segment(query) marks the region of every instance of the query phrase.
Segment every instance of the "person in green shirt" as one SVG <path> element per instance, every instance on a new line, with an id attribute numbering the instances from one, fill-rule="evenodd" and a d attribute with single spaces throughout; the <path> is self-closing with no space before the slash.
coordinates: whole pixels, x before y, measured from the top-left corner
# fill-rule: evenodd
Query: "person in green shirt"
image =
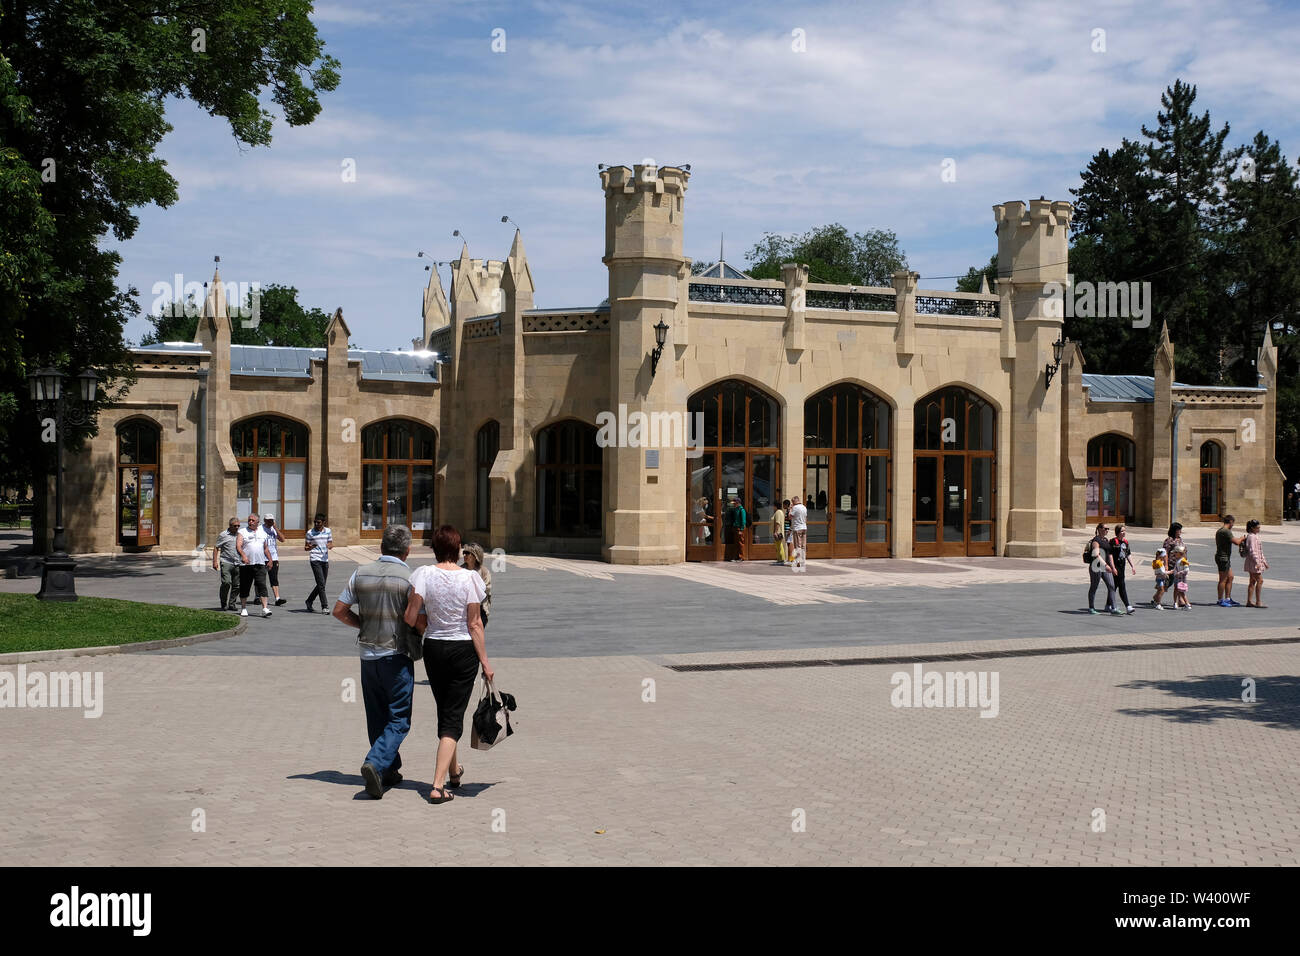
<path id="1" fill-rule="evenodd" d="M 747 513 L 738 499 L 733 497 L 730 501 L 726 519 L 727 545 L 727 561 L 746 561 L 746 539 L 749 522 Z"/>

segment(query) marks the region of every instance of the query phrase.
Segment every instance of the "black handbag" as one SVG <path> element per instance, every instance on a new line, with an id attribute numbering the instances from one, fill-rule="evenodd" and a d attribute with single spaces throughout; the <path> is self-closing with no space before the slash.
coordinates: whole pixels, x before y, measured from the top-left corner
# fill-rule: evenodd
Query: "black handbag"
<path id="1" fill-rule="evenodd" d="M 478 750 L 488 750 L 516 732 L 510 714 L 518 707 L 513 695 L 506 693 L 498 693 L 491 681 L 484 677 L 485 691 L 477 706 L 472 719 L 471 740 L 471 748 Z"/>

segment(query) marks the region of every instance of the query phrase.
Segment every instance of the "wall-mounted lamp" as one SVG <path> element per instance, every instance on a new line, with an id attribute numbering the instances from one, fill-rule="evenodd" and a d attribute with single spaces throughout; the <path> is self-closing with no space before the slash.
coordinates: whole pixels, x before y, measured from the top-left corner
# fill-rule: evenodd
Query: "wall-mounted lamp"
<path id="1" fill-rule="evenodd" d="M 1045 389 L 1050 388 L 1050 384 L 1052 379 L 1059 369 L 1063 353 L 1064 343 L 1058 333 L 1058 338 L 1053 344 L 1053 349 L 1054 363 L 1047 365 L 1045 369 L 1046 375 L 1046 382 Z"/>
<path id="2" fill-rule="evenodd" d="M 652 379 L 656 373 L 657 366 L 666 343 L 666 336 L 668 331 L 668 327 L 661 318 L 658 324 L 654 327 L 656 342 L 656 346 L 651 355 L 651 367 Z"/>

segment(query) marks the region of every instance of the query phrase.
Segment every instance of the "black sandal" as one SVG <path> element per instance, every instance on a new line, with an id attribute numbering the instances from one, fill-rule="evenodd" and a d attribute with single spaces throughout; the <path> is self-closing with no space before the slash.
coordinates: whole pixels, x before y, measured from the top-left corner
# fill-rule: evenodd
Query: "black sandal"
<path id="1" fill-rule="evenodd" d="M 465 769 L 462 765 L 458 765 L 458 773 L 453 774 L 449 772 L 447 782 L 447 786 L 454 789 L 460 788 Z"/>
<path id="2" fill-rule="evenodd" d="M 431 804 L 440 804 L 454 800 L 454 795 L 447 793 L 445 788 L 432 788 L 428 799 Z"/>

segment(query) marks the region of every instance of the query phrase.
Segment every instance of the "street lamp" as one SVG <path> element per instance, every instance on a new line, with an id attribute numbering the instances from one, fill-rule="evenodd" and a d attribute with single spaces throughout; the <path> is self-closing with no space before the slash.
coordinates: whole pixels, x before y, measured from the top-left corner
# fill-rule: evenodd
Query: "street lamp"
<path id="1" fill-rule="evenodd" d="M 1054 363 L 1046 365 L 1046 382 L 1045 389 L 1050 387 L 1051 380 L 1059 369 L 1061 362 L 1064 346 L 1061 336 L 1058 333 L 1058 338 L 1053 344 L 1053 349 Z"/>
<path id="2" fill-rule="evenodd" d="M 83 424 L 91 419 L 98 388 L 98 377 L 92 369 L 86 369 L 75 377 L 78 383 L 77 393 L 70 397 L 64 394 L 64 380 L 69 377 L 58 369 L 48 367 L 36 370 L 29 378 L 30 397 L 44 419 L 52 411 L 55 419 L 54 440 L 56 447 L 56 508 L 53 550 L 44 560 L 41 589 L 36 596 L 40 600 L 75 601 L 75 562 L 67 555 L 63 516 L 63 454 L 65 422 Z"/>
<path id="3" fill-rule="evenodd" d="M 665 345 L 668 328 L 662 318 L 654 328 L 656 341 L 656 346 L 651 355 L 651 370 L 653 379 L 657 369 L 657 365 L 659 361 Z"/>

